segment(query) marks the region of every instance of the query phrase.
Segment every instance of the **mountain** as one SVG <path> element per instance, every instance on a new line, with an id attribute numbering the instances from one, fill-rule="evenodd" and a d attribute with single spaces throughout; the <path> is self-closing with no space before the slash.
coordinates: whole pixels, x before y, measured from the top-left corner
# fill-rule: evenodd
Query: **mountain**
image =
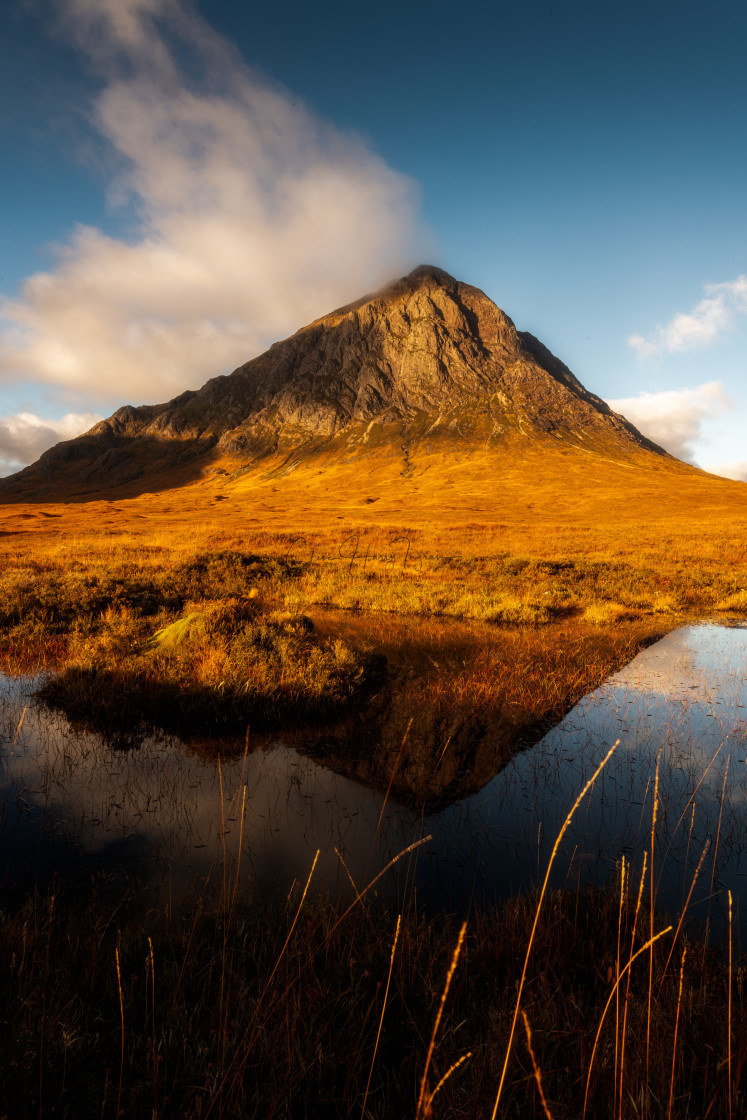
<path id="1" fill-rule="evenodd" d="M 385 288 L 320 318 L 227 375 L 213 378 L 197 391 L 187 391 L 165 404 L 122 408 L 83 435 L 50 448 L 36 463 L 0 483 L 0 498 L 6 501 L 92 496 L 124 487 L 123 495 L 164 488 L 217 471 L 222 475 L 255 470 L 286 473 L 302 464 L 363 461 L 377 455 L 396 460 L 398 476 L 413 475 L 428 456 L 441 453 L 515 452 L 529 441 L 568 445 L 622 459 L 645 452 L 661 460 L 671 458 L 582 385 L 566 366 L 530 334 L 516 330 L 512 320 L 481 291 L 431 266 L 422 266 Z"/>

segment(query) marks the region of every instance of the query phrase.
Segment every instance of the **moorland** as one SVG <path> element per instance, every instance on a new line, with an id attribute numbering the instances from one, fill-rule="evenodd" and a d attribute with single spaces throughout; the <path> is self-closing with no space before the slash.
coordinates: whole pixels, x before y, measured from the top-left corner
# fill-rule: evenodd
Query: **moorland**
<path id="1" fill-rule="evenodd" d="M 635 652 L 685 621 L 747 616 L 747 488 L 684 464 L 616 428 L 538 429 L 511 422 L 497 441 L 475 437 L 474 415 L 435 446 L 420 432 L 359 447 L 315 443 L 301 455 L 281 446 L 249 462 L 221 442 L 138 475 L 89 484 L 60 458 L 0 505 L 0 646 L 4 672 L 33 675 L 43 702 L 120 750 L 135 750 L 143 735 L 176 734 L 208 758 L 236 757 L 274 735 L 413 806 L 439 805 L 476 790 Z M 607 886 L 522 895 L 463 915 L 424 913 L 414 895 L 399 915 L 377 900 L 376 884 L 357 884 L 353 903 L 315 893 L 312 872 L 281 901 L 257 898 L 235 862 L 222 866 L 202 894 L 165 913 L 139 913 L 136 882 L 60 883 L 3 908 L 2 1115 L 307 1116 L 737 1117 L 743 1108 L 742 1069 L 747 1050 L 742 958 L 736 937 L 713 942 L 681 915 L 658 914 L 651 870 L 621 862 Z M 652 790 L 650 860 L 656 862 L 656 792 Z"/>

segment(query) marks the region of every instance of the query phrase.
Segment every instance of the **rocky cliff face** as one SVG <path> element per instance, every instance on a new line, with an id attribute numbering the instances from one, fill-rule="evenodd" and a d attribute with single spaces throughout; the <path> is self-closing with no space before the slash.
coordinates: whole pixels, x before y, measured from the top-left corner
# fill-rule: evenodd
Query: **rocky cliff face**
<path id="1" fill-rule="evenodd" d="M 325 450 L 353 453 L 395 441 L 400 449 L 428 450 L 454 441 L 498 446 L 514 437 L 570 439 L 622 453 L 642 448 L 666 455 L 583 386 L 534 336 L 517 331 L 512 321 L 482 292 L 436 268 L 424 265 L 380 292 L 324 316 L 226 376 L 213 378 L 198 391 L 188 391 L 164 405 L 122 408 L 82 436 L 49 449 L 37 463 L 0 484 L 7 497 L 67 477 L 76 490 L 115 486 L 181 464 L 229 454 L 247 465 L 277 454 L 302 456 Z"/>

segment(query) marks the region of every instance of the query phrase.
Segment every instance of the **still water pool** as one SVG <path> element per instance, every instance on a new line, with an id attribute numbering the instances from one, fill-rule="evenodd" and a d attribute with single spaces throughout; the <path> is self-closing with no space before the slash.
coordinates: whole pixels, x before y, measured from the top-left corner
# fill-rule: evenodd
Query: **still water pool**
<path id="1" fill-rule="evenodd" d="M 644 652 L 586 697 L 536 745 L 520 753 L 478 793 L 425 816 L 300 754 L 279 742 L 222 763 L 197 756 L 178 741 L 148 739 L 137 750 L 114 750 L 95 735 L 73 730 L 64 717 L 34 702 L 32 681 L 0 676 L 0 880 L 6 892 L 45 887 L 53 880 L 104 871 L 134 879 L 148 904 L 173 905 L 228 874 L 256 892 L 288 892 L 294 880 L 306 881 L 316 851 L 315 887 L 346 896 L 363 887 L 407 847 L 425 837 L 431 838 L 393 864 L 377 882 L 376 891 L 394 903 L 414 891 L 426 906 L 458 908 L 503 897 L 536 884 L 543 874 L 556 836 L 575 797 L 611 745 L 619 739 L 619 747 L 574 818 L 555 865 L 553 886 L 609 881 L 624 856 L 638 874 L 650 837 L 656 759 L 661 758 L 654 878 L 659 906 L 679 912 L 701 864 L 688 909 L 715 930 L 723 923 L 727 889 L 732 889 L 738 916 L 747 920 L 747 628 L 704 624 L 680 628 Z"/>

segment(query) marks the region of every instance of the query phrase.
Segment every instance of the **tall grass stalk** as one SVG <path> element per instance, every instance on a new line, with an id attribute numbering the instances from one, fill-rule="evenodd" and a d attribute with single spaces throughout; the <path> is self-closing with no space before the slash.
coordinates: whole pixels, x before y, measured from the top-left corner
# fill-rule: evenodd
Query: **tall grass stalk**
<path id="1" fill-rule="evenodd" d="M 618 917 L 617 946 L 615 977 L 618 981 L 620 974 L 620 954 L 622 927 L 622 917 L 625 893 L 626 871 L 626 864 L 625 857 L 623 854 L 621 862 L 620 893 Z M 619 988 L 616 986 L 615 1037 L 614 1083 L 617 1085 L 619 1052 Z"/>
<path id="2" fill-rule="evenodd" d="M 711 877 L 709 891 L 712 896 L 714 880 L 716 872 L 718 852 L 720 837 L 722 820 L 723 808 L 725 798 L 726 788 L 731 756 L 729 755 L 727 758 L 722 787 L 720 802 L 718 822 Z"/>
<path id="3" fill-rule="evenodd" d="M 543 1089 L 540 1070 L 533 1049 L 531 1031 L 527 1015 L 522 1008 L 522 1015 L 526 1034 L 528 1050 L 532 1064 L 534 1077 L 536 1082 L 543 1110 L 547 1120 L 553 1120 Z"/>
<path id="4" fill-rule="evenodd" d="M 657 754 L 655 775 L 650 844 L 651 857 L 650 866 L 650 914 L 649 937 L 653 936 L 654 928 L 654 912 L 655 894 L 654 865 L 655 833 L 657 817 L 660 764 L 662 749 L 661 747 Z M 649 958 L 649 976 L 647 1014 L 646 1045 L 646 1078 L 647 1084 L 649 1079 L 650 1045 L 651 1004 L 653 981 L 653 945 L 652 945 Z"/>
<path id="5" fill-rule="evenodd" d="M 221 902 L 225 904 L 226 894 L 226 872 L 227 868 L 226 859 L 226 839 L 224 800 L 224 795 L 221 758 L 219 754 L 217 764 L 219 783 L 220 803 L 221 811 L 221 835 L 222 857 L 222 877 Z"/>
<path id="6" fill-rule="evenodd" d="M 467 927 L 466 920 L 461 926 L 446 979 L 434 1025 L 427 1053 L 416 1111 L 415 1120 L 427 1120 L 430 1110 L 431 1097 L 427 1097 L 427 1079 L 436 1039 L 447 997 L 458 962 Z"/>
<path id="7" fill-rule="evenodd" d="M 678 923 L 667 960 L 659 982 L 659 991 L 660 993 L 674 949 L 697 881 L 708 851 L 710 846 L 710 838 L 708 838 L 705 844 L 698 863 L 687 897 L 685 904 L 680 915 Z"/>
<path id="8" fill-rule="evenodd" d="M 11 752 L 14 750 L 20 733 L 22 729 L 25 718 L 28 708 L 27 706 L 24 706 L 13 740 L 11 748 Z"/>
<path id="9" fill-rule="evenodd" d="M 661 863 L 662 872 L 678 830 L 689 808 L 694 805 L 695 796 L 703 783 L 720 752 L 723 744 L 719 744 L 707 767 L 706 767 L 697 784 L 681 813 L 675 826 L 671 833 L 670 838 Z"/>
<path id="10" fill-rule="evenodd" d="M 623 1018 L 620 1049 L 619 1098 L 619 1115 L 622 1120 L 622 1112 L 625 1052 L 627 1031 L 627 1020 L 630 990 L 631 972 L 628 968 L 628 973 L 623 1013 Z M 632 960 L 638 921 L 647 867 L 647 852 L 644 850 L 642 871 L 632 929 L 629 965 Z"/>
<path id="11" fill-rule="evenodd" d="M 125 1038 L 124 1010 L 120 963 L 119 948 L 117 947 L 115 951 L 116 970 L 120 1008 L 121 1028 L 121 1043 L 120 1070 L 116 1117 L 120 1116 L 122 1090 L 124 1066 Z"/>
<path id="12" fill-rule="evenodd" d="M 682 994 L 685 960 L 688 948 L 684 946 L 682 955 L 677 1005 L 673 1046 L 671 1075 L 670 1080 L 670 1089 L 667 1116 L 667 1120 L 671 1120 L 673 1100 L 675 1067 L 676 1063 L 677 1043 L 679 1020 Z"/>
<path id="13" fill-rule="evenodd" d="M 152 1069 L 153 1083 L 154 1103 L 153 1116 L 154 1120 L 158 1120 L 158 1115 L 157 1068 L 156 1037 L 155 996 L 155 977 L 154 954 L 152 940 L 150 936 L 148 936 L 150 966 L 151 978 L 151 1017 L 152 1039 Z"/>
<path id="14" fill-rule="evenodd" d="M 500 1102 L 511 1052 L 527 970 L 541 910 L 555 857 L 563 837 L 568 828 L 577 809 L 620 743 L 619 738 L 609 750 L 578 796 L 564 822 L 553 847 L 538 901 L 533 924 L 525 956 L 503 1067 L 492 1113 L 491 1120 L 495 1120 Z"/>
<path id="15" fill-rule="evenodd" d="M 345 910 L 329 930 L 328 939 L 332 935 L 363 897 L 383 876 L 390 868 L 406 855 L 432 840 L 433 836 L 429 834 L 414 842 L 400 852 L 388 862 L 386 866 L 359 892 L 356 889 L 356 899 Z"/>
<path id="16" fill-rule="evenodd" d="M 391 790 L 395 775 L 398 767 L 402 752 L 410 732 L 414 718 L 411 717 L 405 730 L 393 768 L 391 773 L 389 782 L 379 815 L 375 832 L 374 837 L 378 834 Z"/>
<path id="17" fill-rule="evenodd" d="M 732 1118 L 733 1097 L 732 1076 L 731 1068 L 732 1064 L 732 895 L 729 889 L 728 894 L 728 922 L 729 926 L 728 933 L 728 995 L 727 1048 L 728 1103 L 729 1115 L 729 1120 Z"/>
<path id="18" fill-rule="evenodd" d="M 246 795 L 247 782 L 246 779 L 246 768 L 248 756 L 250 732 L 247 726 L 245 739 L 240 782 L 240 787 L 242 791 L 242 803 L 240 817 L 239 839 L 237 855 L 236 873 L 231 902 L 231 914 L 235 905 L 240 879 L 240 872 L 242 856 L 243 836 L 245 817 Z"/>
<path id="19" fill-rule="evenodd" d="M 694 826 L 694 822 L 696 807 L 693 802 L 692 808 L 690 829 L 689 829 L 687 845 L 684 862 L 684 868 L 686 869 L 689 864 L 689 854 L 691 846 L 692 837 Z M 685 905 L 684 901 L 685 895 L 685 878 L 683 874 L 682 891 L 682 908 L 685 909 Z"/>
<path id="20" fill-rule="evenodd" d="M 432 1093 L 429 1095 L 424 1113 L 426 1120 L 431 1114 L 433 1100 L 443 1087 L 451 1076 L 461 1065 L 472 1057 L 472 1051 L 468 1051 L 457 1059 L 440 1079 Z"/>
<path id="21" fill-rule="evenodd" d="M 396 948 L 401 926 L 401 914 L 398 915 L 395 933 L 392 946 L 388 975 L 384 995 L 382 1010 L 379 1022 L 372 1059 L 365 1091 L 361 1112 L 361 1120 L 365 1120 L 365 1110 L 372 1076 L 387 1004 Z"/>
<path id="22" fill-rule="evenodd" d="M 582 1120 L 585 1118 L 588 1104 L 588 1097 L 595 1056 L 603 1026 L 607 1013 L 621 981 L 637 958 L 649 949 L 650 945 L 672 930 L 673 926 L 670 925 L 656 934 L 653 938 L 648 940 L 629 960 L 620 974 L 604 1007 L 593 1045 L 589 1064 L 582 1116 Z"/>

